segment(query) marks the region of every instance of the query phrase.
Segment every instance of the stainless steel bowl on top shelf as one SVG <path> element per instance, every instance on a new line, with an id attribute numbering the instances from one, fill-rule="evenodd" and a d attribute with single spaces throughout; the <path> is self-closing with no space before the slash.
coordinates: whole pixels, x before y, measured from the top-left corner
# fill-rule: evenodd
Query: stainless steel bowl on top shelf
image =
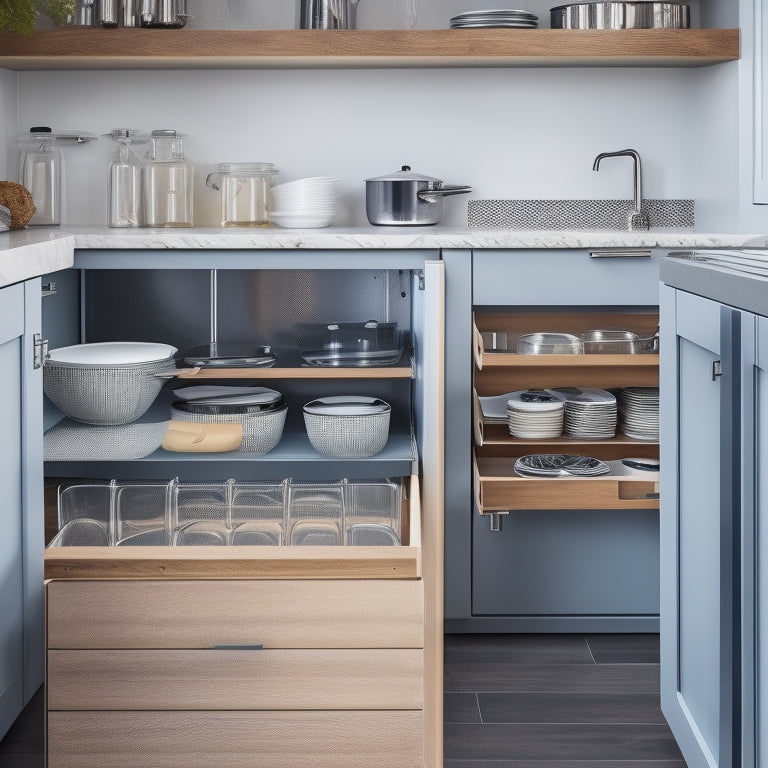
<path id="1" fill-rule="evenodd" d="M 633 2 L 583 2 L 567 4 L 551 8 L 551 28 L 558 29 L 590 30 L 653 29 L 690 29 L 690 4 L 678 2 L 656 2 L 645 0 L 637 0 Z"/>

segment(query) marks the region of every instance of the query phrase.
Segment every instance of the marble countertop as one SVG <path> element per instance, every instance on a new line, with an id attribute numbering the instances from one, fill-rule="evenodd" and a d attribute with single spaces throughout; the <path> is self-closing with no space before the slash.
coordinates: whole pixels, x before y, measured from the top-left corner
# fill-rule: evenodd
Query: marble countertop
<path id="1" fill-rule="evenodd" d="M 768 234 L 709 233 L 668 229 L 645 232 L 564 230 L 511 230 L 496 228 L 456 227 L 366 227 L 354 227 L 296 230 L 273 227 L 262 229 L 116 229 L 92 227 L 32 228 L 0 234 L 0 287 L 72 266 L 75 249 L 426 249 L 498 249 L 657 248 L 672 249 L 713 248 L 768 248 Z"/>

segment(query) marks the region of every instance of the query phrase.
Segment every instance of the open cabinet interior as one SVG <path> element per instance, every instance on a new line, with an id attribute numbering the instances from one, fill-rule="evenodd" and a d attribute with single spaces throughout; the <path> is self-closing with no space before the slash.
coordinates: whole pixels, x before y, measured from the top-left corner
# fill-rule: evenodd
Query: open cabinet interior
<path id="1" fill-rule="evenodd" d="M 438 765 L 442 747 L 442 264 L 404 255 L 402 268 L 359 269 L 350 253 L 350 269 L 306 269 L 307 255 L 288 258 L 284 269 L 248 270 L 88 269 L 67 273 L 44 305 L 50 348 L 83 342 L 152 341 L 176 346 L 179 368 L 137 425 L 167 420 L 179 386 L 253 385 L 278 390 L 289 408 L 278 444 L 266 452 L 180 452 L 159 447 L 138 458 L 121 459 L 119 445 L 63 449 L 49 437 L 72 420 L 46 402 L 46 440 L 48 486 L 58 486 L 58 515 L 73 493 L 86 518 L 101 515 L 108 540 L 62 542 L 62 528 L 47 550 L 48 766 L 130 766 L 149 758 L 157 766 L 178 766 L 179 754 L 214 754 L 220 766 L 237 766 Z M 323 455 L 310 439 L 302 408 L 307 402 L 332 396 L 381 399 L 391 408 L 385 445 L 370 456 Z M 337 333 L 375 320 L 399 353 L 383 362 L 308 361 L 306 339 L 319 329 L 326 336 L 320 352 L 337 351 Z M 267 366 L 188 363 L 186 349 L 268 347 L 275 360 Z M 117 672 L 124 684 L 115 689 L 108 683 Z M 78 429 L 97 441 L 100 429 Z"/>

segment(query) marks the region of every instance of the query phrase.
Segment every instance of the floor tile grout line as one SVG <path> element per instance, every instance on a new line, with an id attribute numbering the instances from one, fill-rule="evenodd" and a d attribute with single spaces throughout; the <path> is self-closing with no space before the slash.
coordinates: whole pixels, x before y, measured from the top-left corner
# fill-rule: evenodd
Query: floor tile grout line
<path id="1" fill-rule="evenodd" d="M 597 662 L 594 656 L 594 654 L 590 645 L 589 640 L 587 635 L 584 635 L 584 641 L 588 652 L 592 660 L 593 664 L 597 664 Z"/>

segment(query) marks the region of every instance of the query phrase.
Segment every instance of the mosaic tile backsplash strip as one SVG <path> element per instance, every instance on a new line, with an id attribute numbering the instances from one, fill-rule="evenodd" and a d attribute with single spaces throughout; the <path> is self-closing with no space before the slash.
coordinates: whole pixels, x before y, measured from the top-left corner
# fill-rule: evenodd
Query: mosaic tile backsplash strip
<path id="1" fill-rule="evenodd" d="M 553 230 L 557 229 L 612 230 L 626 230 L 628 216 L 633 207 L 633 200 L 468 200 L 468 226 L 487 227 L 500 227 L 519 230 Z M 694 227 L 694 200 L 680 199 L 668 199 L 664 200 L 644 199 L 643 205 L 652 227 Z"/>

